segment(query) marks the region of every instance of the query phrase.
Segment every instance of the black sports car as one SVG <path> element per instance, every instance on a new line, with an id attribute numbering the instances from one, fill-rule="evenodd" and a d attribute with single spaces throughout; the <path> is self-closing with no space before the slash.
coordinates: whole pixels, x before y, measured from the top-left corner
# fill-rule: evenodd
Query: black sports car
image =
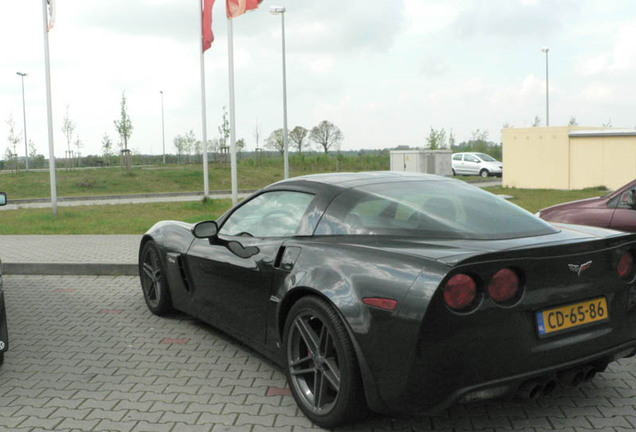
<path id="1" fill-rule="evenodd" d="M 553 391 L 557 385 L 576 385 L 605 369 L 609 362 L 636 354 L 636 276 L 634 270 L 635 235 L 591 227 L 553 226 L 496 196 L 457 180 L 429 175 L 381 172 L 312 175 L 279 182 L 260 190 L 216 220 L 190 224 L 165 220 L 152 227 L 141 240 L 139 259 L 141 286 L 150 311 L 160 315 L 176 309 L 215 325 L 280 363 L 285 369 L 291 390 L 302 411 L 317 425 L 328 427 L 353 420 L 369 409 L 380 412 L 433 412 L 451 404 L 514 396 L 532 398 Z"/>
<path id="2" fill-rule="evenodd" d="M 4 293 L 2 288 L 3 284 L 2 279 L 2 262 L 0 259 L 0 365 L 2 365 L 4 361 L 4 352 L 8 350 L 8 331 L 7 326 L 6 311 L 4 299 Z M 7 198 L 6 193 L 0 191 L 0 206 L 3 206 L 7 204 Z"/>

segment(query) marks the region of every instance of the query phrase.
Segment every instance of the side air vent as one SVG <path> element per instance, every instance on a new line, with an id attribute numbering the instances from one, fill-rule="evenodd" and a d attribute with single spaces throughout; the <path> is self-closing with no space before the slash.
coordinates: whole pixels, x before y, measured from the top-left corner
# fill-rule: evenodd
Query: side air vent
<path id="1" fill-rule="evenodd" d="M 191 288 L 192 286 L 187 275 L 188 273 L 185 267 L 182 256 L 180 254 L 177 258 L 177 262 L 181 278 L 182 279 L 185 290 L 189 293 L 191 292 Z"/>

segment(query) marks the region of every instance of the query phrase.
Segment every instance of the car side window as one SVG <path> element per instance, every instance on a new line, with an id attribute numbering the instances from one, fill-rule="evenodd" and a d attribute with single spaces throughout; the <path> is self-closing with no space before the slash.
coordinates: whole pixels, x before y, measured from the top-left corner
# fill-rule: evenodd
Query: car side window
<path id="1" fill-rule="evenodd" d="M 462 159 L 462 154 L 454 154 L 452 158 L 453 160 L 457 161 L 461 161 Z"/>
<path id="2" fill-rule="evenodd" d="M 236 236 L 273 237 L 285 237 L 295 235 L 303 216 L 314 197 L 312 194 L 290 191 L 276 191 L 263 193 L 241 206 L 230 215 L 219 231 L 219 235 Z"/>
<path id="3" fill-rule="evenodd" d="M 479 161 L 480 160 L 471 155 L 465 155 L 465 161 L 478 163 Z"/>
<path id="4" fill-rule="evenodd" d="M 626 191 L 622 194 L 620 199 L 619 206 L 621 208 L 626 208 L 633 209 L 636 205 L 636 193 L 634 189 L 629 189 L 631 190 Z"/>

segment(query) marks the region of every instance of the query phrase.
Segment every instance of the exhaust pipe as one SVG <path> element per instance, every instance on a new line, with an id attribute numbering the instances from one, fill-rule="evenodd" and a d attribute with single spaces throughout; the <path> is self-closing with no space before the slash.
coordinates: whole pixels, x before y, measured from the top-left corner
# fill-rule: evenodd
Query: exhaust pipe
<path id="1" fill-rule="evenodd" d="M 535 400 L 540 397 L 544 390 L 544 386 L 540 382 L 530 380 L 523 383 L 518 389 L 516 394 L 516 398 L 521 399 L 526 399 Z"/>
<path id="2" fill-rule="evenodd" d="M 573 369 L 569 369 L 558 373 L 557 377 L 560 384 L 566 387 L 571 387 L 578 386 L 584 380 L 586 371 L 582 368 L 575 368 Z"/>
<path id="3" fill-rule="evenodd" d="M 556 389 L 557 385 L 557 380 L 555 379 L 549 379 L 551 380 L 547 381 L 543 387 L 542 391 L 543 395 L 548 395 L 550 394 Z"/>
<path id="4" fill-rule="evenodd" d="M 588 382 L 592 380 L 596 375 L 597 371 L 597 369 L 591 366 L 589 366 L 583 369 L 583 382 Z"/>

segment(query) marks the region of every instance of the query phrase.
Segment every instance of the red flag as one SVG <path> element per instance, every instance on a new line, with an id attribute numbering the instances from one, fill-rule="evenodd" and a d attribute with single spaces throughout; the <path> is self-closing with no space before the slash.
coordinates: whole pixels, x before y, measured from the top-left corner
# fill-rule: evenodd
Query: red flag
<path id="1" fill-rule="evenodd" d="M 249 10 L 257 9 L 262 0 L 227 0 L 227 18 L 234 18 L 239 16 L 243 14 Z"/>
<path id="2" fill-rule="evenodd" d="M 214 36 L 212 30 L 212 11 L 215 0 L 203 0 L 204 2 L 202 17 L 203 39 L 203 52 L 210 48 L 214 40 Z"/>

